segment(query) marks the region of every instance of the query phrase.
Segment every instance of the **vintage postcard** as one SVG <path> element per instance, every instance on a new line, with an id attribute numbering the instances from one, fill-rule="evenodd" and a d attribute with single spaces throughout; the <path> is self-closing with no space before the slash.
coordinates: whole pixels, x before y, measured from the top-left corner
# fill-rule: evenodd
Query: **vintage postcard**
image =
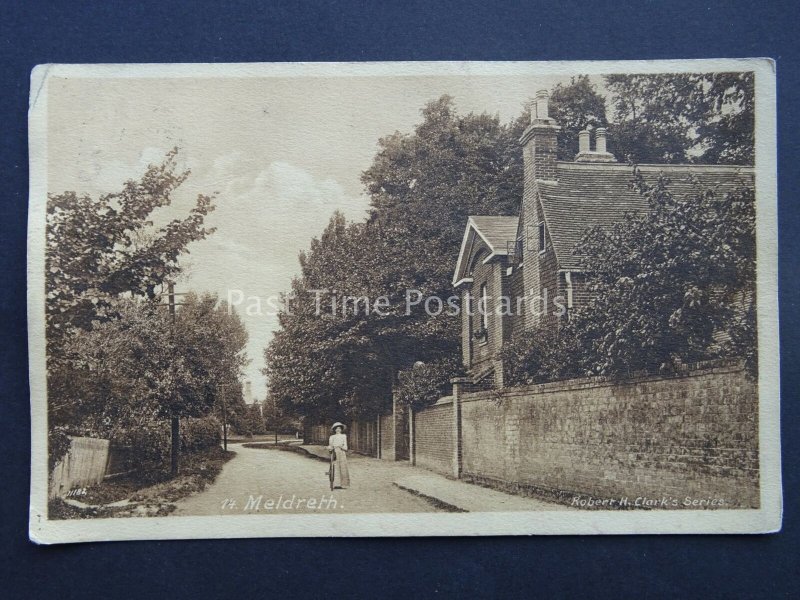
<path id="1" fill-rule="evenodd" d="M 178 538 L 772 532 L 781 528 L 775 73 L 770 59 L 611 62 L 41 65 L 32 72 L 30 105 L 29 330 L 32 427 L 30 538 L 37 543 Z"/>

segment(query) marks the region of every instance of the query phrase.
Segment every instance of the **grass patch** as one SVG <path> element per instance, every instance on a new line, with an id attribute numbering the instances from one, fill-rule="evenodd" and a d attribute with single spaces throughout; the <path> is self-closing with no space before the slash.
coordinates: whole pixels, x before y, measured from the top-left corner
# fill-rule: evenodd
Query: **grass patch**
<path id="1" fill-rule="evenodd" d="M 165 516 L 175 509 L 174 502 L 202 490 L 216 479 L 224 464 L 235 456 L 235 452 L 225 451 L 217 446 L 206 451 L 182 455 L 179 475 L 172 477 L 168 465 L 129 474 L 106 480 L 97 485 L 87 488 L 86 494 L 67 499 L 57 498 L 50 501 L 48 507 L 48 519 L 70 519 L 138 516 Z M 108 506 L 118 502 L 119 506 Z"/>

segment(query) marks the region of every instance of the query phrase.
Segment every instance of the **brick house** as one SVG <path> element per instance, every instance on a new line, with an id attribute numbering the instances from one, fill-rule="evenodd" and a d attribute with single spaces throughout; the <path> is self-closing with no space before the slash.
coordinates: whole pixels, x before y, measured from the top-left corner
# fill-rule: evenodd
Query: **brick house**
<path id="1" fill-rule="evenodd" d="M 557 160 L 557 135 L 560 128 L 548 113 L 548 92 L 538 91 L 531 109 L 531 122 L 521 138 L 524 166 L 524 192 L 518 216 L 471 216 L 468 220 L 452 282 L 462 301 L 462 356 L 464 365 L 474 384 L 502 387 L 503 369 L 497 355 L 503 344 L 521 332 L 543 328 L 555 330 L 574 308 L 587 300 L 580 257 L 573 253 L 585 230 L 593 226 L 607 226 L 622 219 L 627 212 L 647 210 L 647 201 L 630 187 L 632 176 L 631 166 L 619 162 L 607 150 L 607 132 L 602 127 L 595 130 L 595 148 L 591 149 L 591 132 L 579 132 L 579 151 L 573 162 Z M 743 183 L 753 187 L 754 172 L 752 167 L 724 165 L 661 164 L 639 166 L 644 178 L 652 181 L 662 173 L 670 179 L 670 190 L 677 195 L 693 191 L 692 177 L 724 194 Z"/>

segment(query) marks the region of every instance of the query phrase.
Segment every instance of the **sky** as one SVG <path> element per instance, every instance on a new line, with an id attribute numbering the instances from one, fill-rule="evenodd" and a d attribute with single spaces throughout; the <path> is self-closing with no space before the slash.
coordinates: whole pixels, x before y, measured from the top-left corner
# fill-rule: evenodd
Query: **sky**
<path id="1" fill-rule="evenodd" d="M 390 76 L 140 77 L 109 78 L 53 77 L 48 81 L 48 192 L 73 191 L 91 196 L 118 191 L 126 180 L 140 178 L 148 164 L 159 164 L 171 147 L 179 147 L 179 165 L 192 171 L 161 218 L 175 217 L 187 213 L 199 193 L 217 193 L 216 210 L 207 218 L 207 225 L 218 228 L 212 236 L 189 246 L 190 253 L 180 260 L 186 272 L 176 291 L 214 292 L 223 300 L 245 298 L 237 309 L 249 333 L 247 379 L 251 381 L 255 398 L 264 398 L 263 351 L 278 325 L 276 316 L 267 314 L 266 300 L 290 289 L 292 278 L 299 274 L 298 254 L 323 230 L 333 212 L 339 210 L 350 220 L 364 219 L 369 202 L 359 178 L 377 153 L 379 139 L 396 131 L 410 133 L 421 119 L 420 108 L 445 93 L 453 96 L 457 111 L 496 114 L 506 123 L 520 115 L 535 92 L 569 80 L 567 75 L 462 75 Z M 262 300 L 263 314 L 247 314 L 246 308 L 254 306 L 253 296 Z"/>

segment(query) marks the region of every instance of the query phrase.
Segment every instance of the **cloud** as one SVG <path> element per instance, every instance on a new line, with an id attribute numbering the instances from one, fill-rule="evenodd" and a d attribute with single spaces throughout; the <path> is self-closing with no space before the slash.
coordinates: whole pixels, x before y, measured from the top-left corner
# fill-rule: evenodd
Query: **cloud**
<path id="1" fill-rule="evenodd" d="M 257 156 L 239 151 L 230 152 L 205 161 L 182 150 L 177 156 L 179 170 L 191 168 L 192 174 L 177 191 L 170 206 L 157 210 L 152 217 L 157 227 L 173 219 L 184 218 L 194 205 L 198 194 L 217 193 L 216 208 L 207 218 L 206 223 L 217 231 L 206 239 L 190 245 L 188 254 L 181 258 L 185 273 L 178 283 L 179 289 L 217 293 L 222 300 L 228 298 L 228 290 L 241 290 L 245 297 L 258 297 L 266 304 L 266 299 L 290 290 L 292 278 L 299 274 L 298 253 L 308 248 L 312 238 L 321 234 L 334 211 L 340 211 L 350 220 L 362 220 L 366 214 L 368 199 L 348 194 L 340 183 L 329 177 L 317 177 L 311 171 L 284 161 L 273 161 L 265 166 Z M 146 146 L 141 151 L 127 155 L 97 150 L 77 161 L 72 188 L 94 196 L 120 190 L 125 181 L 141 177 L 148 165 L 161 163 L 169 148 Z M 250 336 L 247 350 L 251 363 L 248 369 L 255 397 L 264 397 L 265 383 L 260 373 L 263 364 L 263 350 L 278 325 L 276 316 L 251 316 L 244 314 L 244 306 L 238 308 Z"/>
<path id="2" fill-rule="evenodd" d="M 245 297 L 259 297 L 266 310 L 266 300 L 290 289 L 292 278 L 299 273 L 298 253 L 308 248 L 311 238 L 320 235 L 334 211 L 339 210 L 350 220 L 360 220 L 365 216 L 368 203 L 366 197 L 350 197 L 338 182 L 329 178 L 317 178 L 309 171 L 286 162 L 276 161 L 259 170 L 253 159 L 239 152 L 234 152 L 215 159 L 207 175 L 197 177 L 193 184 L 197 189 L 214 190 L 219 193 L 216 210 L 207 219 L 208 224 L 217 228 L 216 232 L 206 240 L 193 244 L 185 262 L 188 274 L 183 285 L 193 290 L 215 292 L 223 299 L 228 298 L 228 290 L 241 290 Z M 246 303 L 238 309 L 249 333 L 248 354 L 252 362 L 248 369 L 256 397 L 264 397 L 264 382 L 259 370 L 263 367 L 263 350 L 278 325 L 276 316 L 246 315 L 244 310 Z"/>
<path id="3" fill-rule="evenodd" d="M 76 161 L 76 178 L 79 185 L 79 191 L 91 194 L 106 193 L 120 191 L 125 182 L 132 179 L 137 179 L 143 175 L 150 164 L 158 164 L 162 162 L 169 149 L 149 146 L 142 149 L 132 160 L 107 152 L 97 149 L 89 154 L 81 156 L 79 161 Z"/>

